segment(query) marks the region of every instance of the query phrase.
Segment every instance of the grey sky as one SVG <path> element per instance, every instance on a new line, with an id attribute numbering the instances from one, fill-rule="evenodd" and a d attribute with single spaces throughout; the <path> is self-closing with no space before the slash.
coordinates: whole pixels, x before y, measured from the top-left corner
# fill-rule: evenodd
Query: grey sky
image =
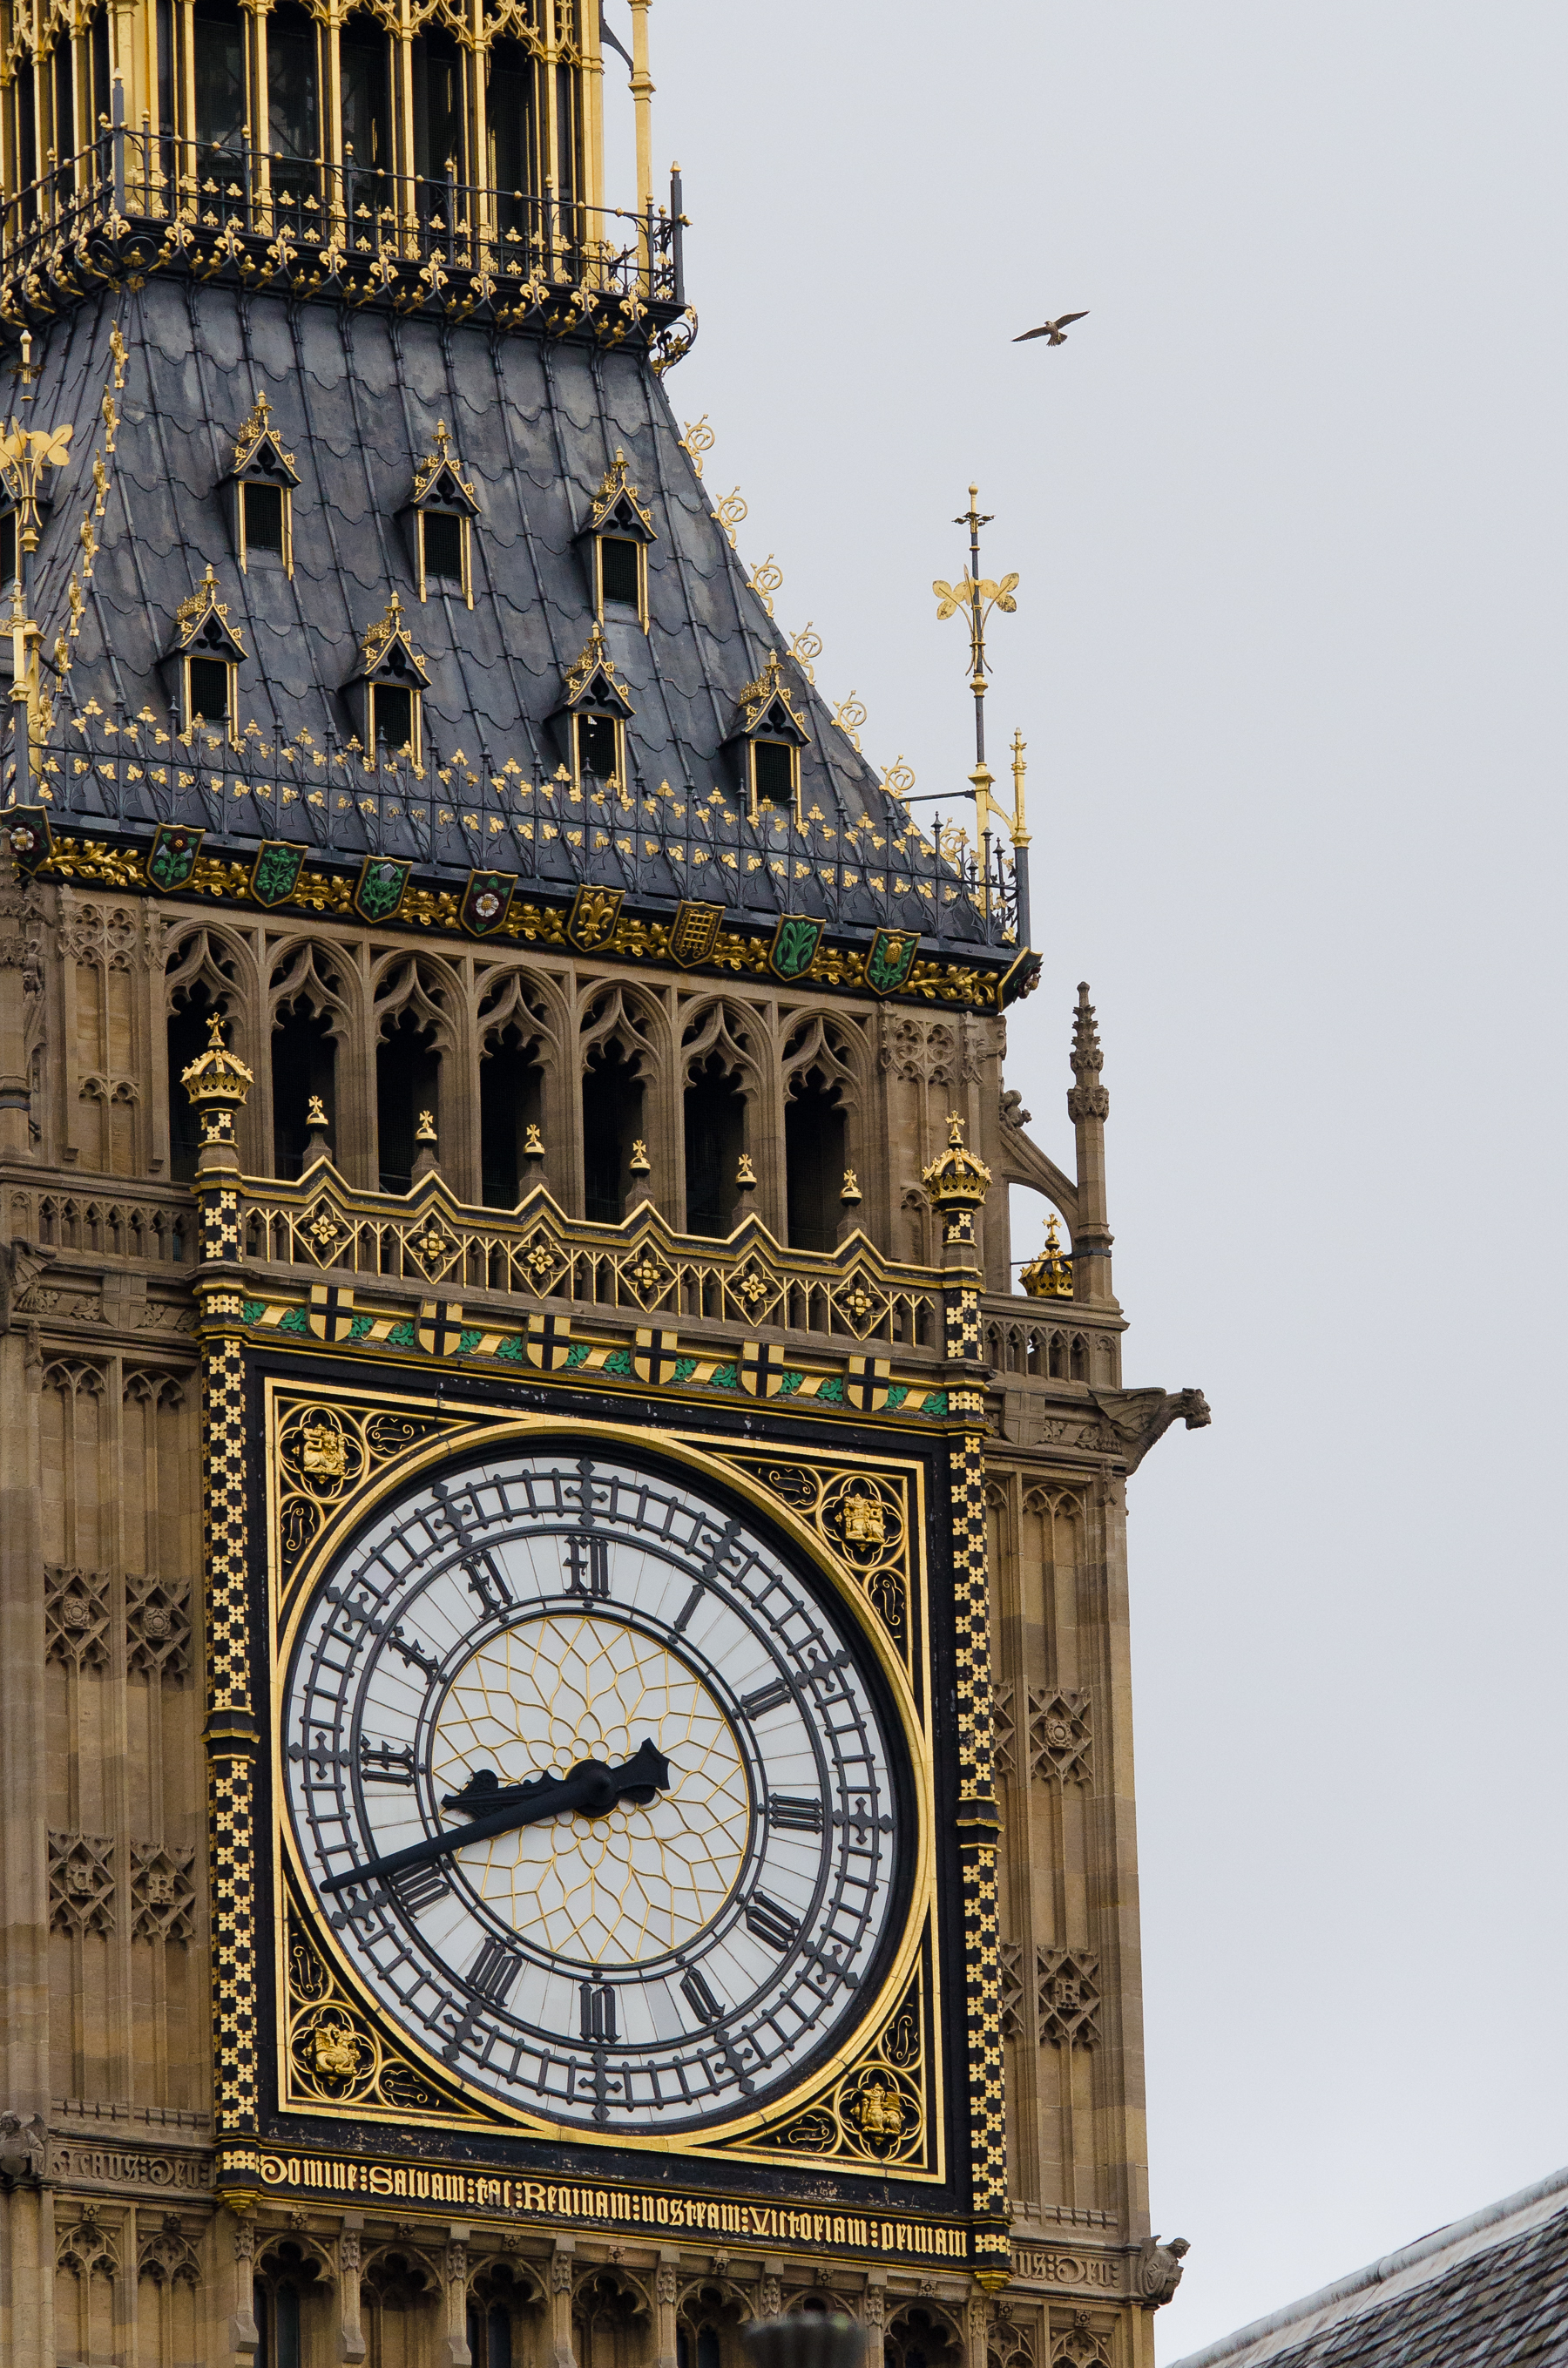
<path id="1" fill-rule="evenodd" d="M 1158 2327 L 1167 2359 L 1568 2159 L 1562 1482 L 1564 198 L 1568 13 L 1516 0 L 950 6 L 661 0 L 652 15 L 658 161 L 686 167 L 699 346 L 669 382 L 681 417 L 711 416 L 710 486 L 749 501 L 741 553 L 782 565 L 781 620 L 822 632 L 824 689 L 865 700 L 869 755 L 911 761 L 924 791 L 957 782 L 969 761 L 961 627 L 937 624 L 928 584 L 963 564 L 955 516 L 978 476 L 992 572 L 1020 571 L 1020 611 L 994 630 L 994 747 L 1028 738 L 1040 991 L 1014 1015 L 1010 1074 L 1060 1157 L 1073 986 L 1092 980 L 1107 1049 L 1111 1205 L 1132 1383 L 1204 1387 L 1215 1426 L 1166 1440 L 1131 1486 L 1131 1526 L 1154 2225 L 1194 2240 L 1185 2287 Z M 1061 351 L 1008 341 L 1048 312 L 1093 308 Z"/>

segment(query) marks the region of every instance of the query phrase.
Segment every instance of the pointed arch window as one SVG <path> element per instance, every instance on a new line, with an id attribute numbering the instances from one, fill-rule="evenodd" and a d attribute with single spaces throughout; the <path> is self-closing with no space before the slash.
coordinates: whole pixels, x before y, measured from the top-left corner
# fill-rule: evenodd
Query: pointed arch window
<path id="1" fill-rule="evenodd" d="M 601 626 L 596 621 L 585 647 L 565 677 L 562 700 L 554 720 L 563 739 L 574 781 L 580 787 L 585 779 L 604 783 L 613 779 L 624 787 L 628 779 L 625 724 L 635 712 L 608 652 Z"/>
<path id="2" fill-rule="evenodd" d="M 384 615 L 367 633 L 361 644 L 361 665 L 345 688 L 365 750 L 371 753 L 383 746 L 393 757 L 406 750 L 415 765 L 423 763 L 423 694 L 428 681 L 425 660 L 413 645 L 402 615 L 400 597 L 394 592 Z"/>
<path id="3" fill-rule="evenodd" d="M 764 808 L 799 814 L 801 750 L 810 740 L 804 721 L 793 703 L 778 653 L 773 652 L 760 675 L 742 689 L 726 743 L 737 765 L 742 789 L 754 821 Z"/>
<path id="4" fill-rule="evenodd" d="M 292 575 L 292 493 L 301 482 L 292 454 L 284 450 L 270 423 L 270 404 L 260 393 L 236 438 L 233 464 L 224 482 L 230 487 L 236 552 L 241 570 L 248 573 L 253 561 L 281 564 L 286 573 Z"/>
<path id="5" fill-rule="evenodd" d="M 443 592 L 473 607 L 472 535 L 478 507 L 472 484 L 463 478 L 445 420 L 437 422 L 434 448 L 419 465 L 405 516 L 408 522 L 420 602 Z"/>
<path id="6" fill-rule="evenodd" d="M 649 545 L 657 539 L 649 510 L 630 480 L 623 450 L 619 449 L 598 488 L 581 538 L 585 546 L 596 616 L 601 623 L 610 615 L 635 613 L 644 632 L 648 630 L 647 556 Z"/>
<path id="7" fill-rule="evenodd" d="M 210 727 L 221 727 L 232 741 L 237 738 L 236 706 L 237 668 L 247 657 L 239 632 L 229 624 L 227 605 L 219 599 L 215 574 L 210 563 L 203 581 L 176 611 L 175 638 L 165 660 L 176 673 L 176 692 L 184 730 L 192 731 L 199 721 Z"/>

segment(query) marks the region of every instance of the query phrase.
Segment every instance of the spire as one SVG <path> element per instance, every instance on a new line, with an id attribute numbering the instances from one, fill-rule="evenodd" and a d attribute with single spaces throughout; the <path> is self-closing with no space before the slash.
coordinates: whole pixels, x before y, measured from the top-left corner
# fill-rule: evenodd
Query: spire
<path id="1" fill-rule="evenodd" d="M 1113 1238 L 1108 1224 L 1103 1129 L 1109 1107 L 1108 1092 L 1098 1080 L 1104 1059 L 1087 982 L 1079 983 L 1070 1060 L 1076 1082 L 1067 1094 L 1068 1113 L 1075 1127 L 1079 1213 L 1073 1242 L 1073 1294 L 1075 1299 L 1114 1308 L 1116 1303 L 1112 1290 L 1110 1251 Z"/>
<path id="2" fill-rule="evenodd" d="M 1074 1020 L 1071 1064 L 1077 1081 L 1067 1096 L 1068 1114 L 1075 1124 L 1087 1118 L 1103 1123 L 1108 1113 L 1108 1092 L 1097 1082 L 1103 1063 L 1094 1006 L 1088 1001 L 1088 982 L 1080 982 Z"/>

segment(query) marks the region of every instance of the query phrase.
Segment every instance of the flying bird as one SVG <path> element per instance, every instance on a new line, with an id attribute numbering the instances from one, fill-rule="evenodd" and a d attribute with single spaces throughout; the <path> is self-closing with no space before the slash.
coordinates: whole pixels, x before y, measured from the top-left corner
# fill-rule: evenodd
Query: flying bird
<path id="1" fill-rule="evenodd" d="M 1065 331 L 1070 324 L 1088 316 L 1086 310 L 1063 314 L 1014 338 L 1012 342 L 1025 342 L 1043 336 L 1054 347 L 1065 343 Z"/>

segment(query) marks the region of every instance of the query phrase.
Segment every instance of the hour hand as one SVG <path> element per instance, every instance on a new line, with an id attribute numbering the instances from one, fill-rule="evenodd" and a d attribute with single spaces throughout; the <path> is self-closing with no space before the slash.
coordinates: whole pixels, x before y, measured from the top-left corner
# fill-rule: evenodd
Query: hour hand
<path id="1" fill-rule="evenodd" d="M 590 1759 L 579 1763 L 562 1779 L 545 1774 L 513 1786 L 503 1786 L 493 1770 L 475 1770 L 460 1792 L 445 1798 L 442 1806 L 466 1811 L 468 1822 L 328 1879 L 321 1887 L 329 1896 L 375 1878 L 384 1878 L 432 1861 L 469 1845 L 567 1811 L 595 1816 L 608 1814 L 622 1798 L 644 1806 L 670 1784 L 669 1762 L 648 1737 L 633 1756 L 616 1769 Z"/>

